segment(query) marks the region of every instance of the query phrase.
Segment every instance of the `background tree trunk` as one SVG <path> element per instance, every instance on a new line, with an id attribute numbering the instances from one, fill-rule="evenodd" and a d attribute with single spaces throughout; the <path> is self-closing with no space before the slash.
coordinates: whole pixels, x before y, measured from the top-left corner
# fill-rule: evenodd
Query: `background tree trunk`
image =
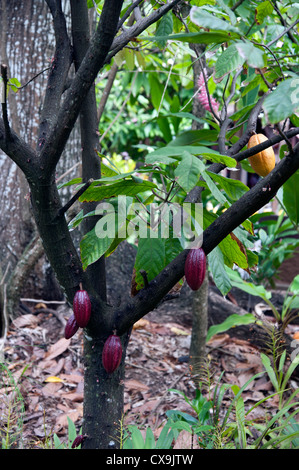
<path id="1" fill-rule="evenodd" d="M 48 73 L 46 69 L 50 66 L 54 53 L 55 41 L 50 12 L 46 2 L 31 0 L 25 2 L 0 0 L 0 22 L 1 28 L 0 57 L 1 63 L 7 64 L 9 77 L 18 79 L 22 86 L 40 72 L 44 71 L 26 86 L 17 92 L 9 91 L 9 118 L 13 129 L 31 145 L 36 146 L 38 126 Z M 18 307 L 20 297 L 36 297 L 48 300 L 61 299 L 63 295 L 44 253 L 43 247 L 39 240 L 31 210 L 28 184 L 24 175 L 17 165 L 0 150 L 0 166 L 1 170 L 0 189 L 2 196 L 0 203 L 1 218 L 0 223 L 0 265 L 6 276 L 5 281 L 8 285 L 8 295 L 7 312 L 10 317 L 16 316 L 20 313 Z M 67 171 L 64 181 L 81 175 L 80 154 L 81 145 L 79 129 L 77 124 L 73 130 L 57 169 L 57 178 L 62 177 Z M 62 198 L 65 203 L 70 197 L 70 189 L 64 189 Z M 70 10 L 69 2 L 64 1 L 64 10 L 68 19 Z M 27 266 L 23 263 L 26 256 Z M 25 254 L 30 251 L 30 258 Z"/>

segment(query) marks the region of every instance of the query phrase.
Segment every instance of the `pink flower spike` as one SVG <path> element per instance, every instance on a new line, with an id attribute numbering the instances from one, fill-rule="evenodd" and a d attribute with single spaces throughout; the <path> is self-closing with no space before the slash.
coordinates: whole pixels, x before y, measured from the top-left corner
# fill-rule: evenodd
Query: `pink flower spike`
<path id="1" fill-rule="evenodd" d="M 208 95 L 205 84 L 203 73 L 201 71 L 201 73 L 198 80 L 198 84 L 199 90 L 198 97 L 199 101 L 205 110 L 212 112 L 210 106 Z M 219 104 L 214 98 L 210 96 L 210 99 L 213 110 L 217 114 L 219 109 Z"/>

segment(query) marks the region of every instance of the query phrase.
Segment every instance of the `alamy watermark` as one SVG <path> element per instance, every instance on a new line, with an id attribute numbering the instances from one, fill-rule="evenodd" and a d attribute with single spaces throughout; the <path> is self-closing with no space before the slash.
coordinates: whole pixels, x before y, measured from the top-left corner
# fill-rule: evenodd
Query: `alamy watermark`
<path id="1" fill-rule="evenodd" d="M 95 227 L 95 232 L 98 238 L 126 238 L 132 235 L 141 238 L 179 238 L 183 248 L 196 248 L 202 245 L 203 223 L 203 208 L 202 203 L 183 203 L 183 205 L 176 203 L 152 203 L 146 206 L 140 202 L 131 202 L 131 198 L 122 195 L 117 197 L 115 201 L 111 202 L 102 202 L 97 206 L 95 214 L 101 216 Z"/>

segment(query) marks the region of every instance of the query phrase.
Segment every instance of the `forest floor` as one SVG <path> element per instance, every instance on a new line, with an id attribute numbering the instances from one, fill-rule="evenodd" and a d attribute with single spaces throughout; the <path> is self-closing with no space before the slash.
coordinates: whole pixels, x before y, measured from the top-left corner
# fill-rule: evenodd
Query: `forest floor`
<path id="1" fill-rule="evenodd" d="M 19 441 L 18 445 L 32 449 L 52 447 L 54 433 L 59 437 L 60 441 L 66 443 L 68 438 L 68 417 L 74 422 L 78 433 L 82 424 L 83 406 L 83 373 L 82 356 L 83 334 L 81 329 L 69 340 L 64 339 L 64 323 L 72 311 L 63 306 L 51 311 L 46 305 L 35 305 L 30 313 L 20 316 L 10 325 L 4 348 L 4 359 L 0 384 L 0 432 L 4 438 L 9 436 L 10 441 Z M 196 375 L 190 373 L 187 357 L 189 350 L 191 329 L 190 325 L 173 322 L 171 315 L 165 318 L 154 311 L 138 322 L 133 329 L 128 348 L 126 363 L 124 426 L 136 423 L 143 431 L 149 425 L 157 437 L 161 431 L 161 426 L 165 423 L 167 410 L 174 409 L 194 414 L 181 395 L 168 391 L 175 388 L 185 393 L 191 400 L 194 396 Z M 234 384 L 241 387 L 255 374 L 263 370 L 259 350 L 246 340 L 235 338 L 225 333 L 212 337 L 207 346 L 207 356 L 216 381 L 223 372 L 221 383 Z M 259 378 L 251 382 L 244 392 L 243 397 L 246 406 L 251 406 L 275 391 L 266 373 Z M 249 417 L 255 420 L 263 420 L 266 415 L 271 416 L 277 411 L 278 397 L 274 396 L 255 408 Z M 176 444 L 176 448 L 191 448 L 191 436 L 184 431 Z M 232 395 L 228 393 L 223 400 L 224 406 L 229 405 Z M 298 388 L 298 383 L 292 379 L 289 384 L 292 390 Z M 23 404 L 25 411 L 21 413 Z M 9 428 L 6 434 L 9 420 Z"/>

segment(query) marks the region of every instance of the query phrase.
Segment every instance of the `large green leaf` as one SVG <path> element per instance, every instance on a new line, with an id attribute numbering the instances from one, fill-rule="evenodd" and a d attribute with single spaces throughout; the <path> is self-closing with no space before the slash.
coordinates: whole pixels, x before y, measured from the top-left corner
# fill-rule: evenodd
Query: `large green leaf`
<path id="1" fill-rule="evenodd" d="M 96 233 L 96 227 L 82 237 L 80 244 L 80 248 L 82 264 L 84 270 L 91 264 L 97 261 L 100 257 L 104 255 L 112 243 L 114 239 L 107 237 L 100 238 Z"/>
<path id="2" fill-rule="evenodd" d="M 217 144 L 218 136 L 219 132 L 215 130 L 207 129 L 202 129 L 198 130 L 193 130 L 185 131 L 178 135 L 172 142 L 168 144 L 168 147 L 173 146 L 198 145 L 207 145 L 211 146 Z"/>
<path id="3" fill-rule="evenodd" d="M 220 55 L 216 62 L 215 67 L 215 79 L 218 80 L 222 79 L 225 75 L 235 70 L 240 66 L 244 64 L 245 58 L 240 55 L 235 43 L 226 48 L 224 52 Z"/>
<path id="4" fill-rule="evenodd" d="M 156 110 L 158 110 L 160 106 L 161 101 L 163 94 L 163 85 L 158 79 L 156 74 L 148 74 L 148 79 L 150 86 L 150 98 L 153 105 Z"/>
<path id="5" fill-rule="evenodd" d="M 150 230 L 147 238 L 139 238 L 138 243 L 138 247 L 134 267 L 136 274 L 135 278 L 136 290 L 139 290 L 144 287 L 144 279 L 140 273 L 140 269 L 145 271 L 149 282 L 155 278 L 162 270 L 166 266 L 182 251 L 182 248 L 179 239 L 171 236 L 167 238 L 159 238 Z"/>
<path id="6" fill-rule="evenodd" d="M 264 51 L 255 46 L 251 43 L 251 42 L 248 41 L 244 42 L 239 42 L 235 43 L 236 48 L 241 57 L 246 60 L 247 64 L 251 67 L 256 68 L 261 68 L 265 65 L 266 57 Z"/>
<path id="7" fill-rule="evenodd" d="M 220 242 L 218 246 L 219 246 L 224 256 L 224 261 L 226 265 L 231 267 L 235 264 L 243 269 L 248 269 L 248 263 L 246 255 L 244 254 L 237 241 L 229 235 Z"/>
<path id="8" fill-rule="evenodd" d="M 289 178 L 283 186 L 283 204 L 290 219 L 297 225 L 299 224 L 299 172 L 297 171 L 293 176 Z"/>
<path id="9" fill-rule="evenodd" d="M 192 22 L 199 26 L 199 27 L 213 29 L 211 30 L 227 31 L 235 33 L 239 33 L 238 27 L 237 28 L 227 21 L 220 19 L 217 17 L 200 8 L 196 7 L 192 7 L 190 13 L 190 17 Z"/>
<path id="10" fill-rule="evenodd" d="M 208 341 L 215 335 L 221 333 L 230 329 L 234 327 L 242 325 L 246 325 L 254 323 L 256 320 L 255 316 L 252 314 L 248 313 L 243 315 L 233 314 L 231 315 L 223 322 L 219 324 L 210 326 L 208 330 L 206 341 Z"/>
<path id="11" fill-rule="evenodd" d="M 232 286 L 228 275 L 224 267 L 224 262 L 223 255 L 219 246 L 215 247 L 208 256 L 208 264 L 215 284 L 224 297 L 230 290 Z"/>
<path id="12" fill-rule="evenodd" d="M 83 194 L 79 199 L 81 202 L 100 201 L 106 198 L 114 197 L 120 195 L 133 196 L 151 189 L 152 188 L 156 188 L 155 184 L 146 180 L 142 180 L 141 182 L 134 181 L 133 179 L 131 180 L 124 180 L 111 184 L 107 185 L 103 185 L 97 186 L 96 184 L 92 184 Z"/>
<path id="13" fill-rule="evenodd" d="M 271 92 L 271 94 L 266 97 L 264 103 L 264 110 L 270 122 L 274 124 L 283 120 L 290 116 L 294 113 L 299 110 L 299 77 L 297 78 L 290 78 L 280 83 L 275 90 Z"/>
<path id="14" fill-rule="evenodd" d="M 231 267 L 235 264 L 244 269 L 248 269 L 248 262 L 247 257 L 244 253 L 244 248 L 241 242 L 238 242 L 235 237 L 230 234 L 221 241 L 218 246 L 222 253 L 223 257 L 223 263 L 227 266 Z M 217 219 L 217 215 L 204 209 L 203 214 L 204 230 L 212 223 Z"/>
<path id="15" fill-rule="evenodd" d="M 243 194 L 249 190 L 249 188 L 243 183 L 241 181 L 225 177 L 219 174 L 216 174 L 211 172 L 207 172 L 212 179 L 226 192 L 227 196 L 231 198 L 233 200 L 238 200 Z"/>
<path id="16" fill-rule="evenodd" d="M 199 159 L 195 156 L 186 151 L 182 155 L 181 160 L 174 173 L 177 178 L 177 183 L 188 193 L 197 183 L 200 176 L 200 172 Z"/>
<path id="17" fill-rule="evenodd" d="M 192 44 L 196 43 L 203 44 L 220 44 L 232 39 L 233 38 L 239 38 L 239 35 L 223 31 L 211 31 L 209 32 L 183 33 L 174 34 L 170 35 L 159 36 L 149 37 L 141 37 L 142 40 L 151 41 L 158 41 L 164 42 L 168 40 L 173 41 L 187 42 Z"/>
<path id="18" fill-rule="evenodd" d="M 134 266 L 136 274 L 135 278 L 136 290 L 140 290 L 144 285 L 144 281 L 142 275 L 140 274 L 140 270 L 144 270 L 146 273 L 148 282 L 152 280 L 161 272 L 165 265 L 165 239 L 152 237 L 151 232 L 147 238 L 139 238 L 137 252 Z"/>
<path id="19" fill-rule="evenodd" d="M 262 24 L 265 18 L 266 18 L 271 15 L 271 14 L 273 11 L 273 4 L 268 0 L 266 0 L 257 5 L 256 12 L 256 20 L 258 24 Z"/>
<path id="20" fill-rule="evenodd" d="M 173 22 L 172 13 L 170 12 L 168 13 L 162 17 L 158 24 L 156 32 L 156 41 L 159 47 L 162 49 L 165 47 L 167 40 L 165 39 L 159 39 L 159 35 L 161 37 L 169 36 L 173 31 Z"/>

